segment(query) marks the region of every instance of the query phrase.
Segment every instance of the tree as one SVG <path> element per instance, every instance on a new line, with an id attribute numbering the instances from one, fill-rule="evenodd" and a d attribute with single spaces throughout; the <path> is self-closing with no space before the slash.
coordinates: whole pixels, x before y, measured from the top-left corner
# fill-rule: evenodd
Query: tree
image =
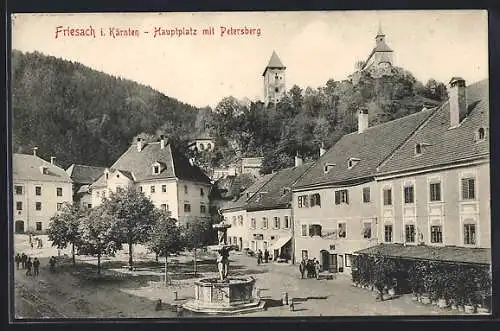
<path id="1" fill-rule="evenodd" d="M 151 232 L 156 221 L 155 218 L 157 214 L 155 211 L 155 207 L 151 201 L 141 192 L 132 187 L 118 190 L 116 193 L 111 193 L 109 199 L 105 200 L 103 205 L 107 212 L 114 217 L 117 223 L 119 242 L 128 244 L 129 256 L 129 268 L 133 269 L 133 253 L 132 249 L 134 244 L 139 244 L 146 243 L 149 239 Z"/>
<path id="2" fill-rule="evenodd" d="M 188 249 L 193 250 L 194 275 L 196 276 L 197 272 L 196 255 L 197 250 L 203 246 L 208 245 L 215 242 L 216 235 L 216 231 L 212 228 L 212 224 L 210 220 L 202 218 L 197 218 L 194 222 L 190 223 L 186 223 L 186 225 L 182 227 L 181 232 L 183 246 Z"/>
<path id="3" fill-rule="evenodd" d="M 118 236 L 117 231 L 117 226 L 115 218 L 107 212 L 107 210 L 102 206 L 92 208 L 86 216 L 82 218 L 78 228 L 81 237 L 81 241 L 79 244 L 79 250 L 83 253 L 89 255 L 97 256 L 98 262 L 97 269 L 97 273 L 101 275 L 101 257 L 104 255 L 108 255 L 113 256 L 117 250 L 121 249 L 121 244 L 117 240 Z"/>
<path id="4" fill-rule="evenodd" d="M 148 247 L 159 256 L 165 256 L 165 284 L 167 285 L 168 280 L 167 263 L 168 256 L 169 254 L 178 252 L 182 246 L 180 235 L 180 229 L 176 224 L 176 220 L 170 217 L 170 213 L 162 211 L 156 211 L 156 222 L 153 227 L 151 237 L 148 243 Z"/>
<path id="5" fill-rule="evenodd" d="M 395 268 L 395 264 L 393 260 L 388 258 L 381 254 L 377 254 L 373 260 L 374 265 L 373 268 L 373 281 L 374 285 L 378 292 L 380 300 L 383 301 L 383 296 L 385 289 L 390 287 L 393 283 L 393 275 Z"/>
<path id="6" fill-rule="evenodd" d="M 85 215 L 85 211 L 81 210 L 78 205 L 74 204 L 65 203 L 61 212 L 52 217 L 47 231 L 49 239 L 52 241 L 52 245 L 60 249 L 65 249 L 70 243 L 72 247 L 72 256 L 73 266 L 76 266 L 75 251 L 75 246 L 80 242 L 80 235 L 78 228 L 81 218 Z"/>

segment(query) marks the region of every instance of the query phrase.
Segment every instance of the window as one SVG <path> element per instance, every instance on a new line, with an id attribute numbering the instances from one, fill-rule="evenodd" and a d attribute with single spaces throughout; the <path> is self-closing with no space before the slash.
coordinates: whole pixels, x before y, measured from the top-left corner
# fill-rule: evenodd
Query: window
<path id="1" fill-rule="evenodd" d="M 463 178 L 462 180 L 461 178 L 462 190 L 462 199 L 467 200 L 465 199 L 471 200 L 475 199 L 475 179 L 473 178 Z"/>
<path id="2" fill-rule="evenodd" d="M 351 267 L 352 263 L 352 254 L 346 254 L 345 257 L 345 266 L 347 267 Z"/>
<path id="3" fill-rule="evenodd" d="M 36 202 L 36 210 L 39 211 L 42 209 L 42 203 L 40 202 Z"/>
<path id="4" fill-rule="evenodd" d="M 433 225 L 435 226 L 431 226 L 431 243 L 442 243 L 442 227 L 439 225 Z"/>
<path id="5" fill-rule="evenodd" d="M 63 189 L 59 187 L 57 188 L 56 189 L 56 195 L 59 196 L 63 196 Z"/>
<path id="6" fill-rule="evenodd" d="M 312 236 L 321 236 L 321 232 L 322 228 L 321 225 L 317 224 L 313 224 L 309 226 L 309 235 Z"/>
<path id="7" fill-rule="evenodd" d="M 35 195 L 40 196 L 41 196 L 42 192 L 42 188 L 40 186 L 36 186 L 35 189 Z"/>
<path id="8" fill-rule="evenodd" d="M 393 225 L 385 225 L 384 228 L 384 241 L 388 243 L 392 242 Z"/>
<path id="9" fill-rule="evenodd" d="M 106 198 L 106 191 L 102 191 L 102 198 Z"/>
<path id="10" fill-rule="evenodd" d="M 166 185 L 162 185 L 162 191 L 163 193 L 167 192 L 167 186 Z"/>
<path id="11" fill-rule="evenodd" d="M 279 229 L 280 227 L 280 218 L 278 217 L 274 217 L 274 227 L 275 229 Z"/>
<path id="12" fill-rule="evenodd" d="M 232 219 L 232 226 L 236 226 L 237 224 L 236 220 L 236 216 L 233 216 Z"/>
<path id="13" fill-rule="evenodd" d="M 109 173 L 106 173 L 105 176 L 106 181 L 109 177 Z"/>
<path id="14" fill-rule="evenodd" d="M 420 144 L 416 144 L 415 147 L 415 155 L 420 155 L 422 151 L 421 150 L 421 146 Z"/>
<path id="15" fill-rule="evenodd" d="M 341 190 L 335 191 L 335 204 L 337 205 L 343 203 L 348 204 L 348 191 L 345 189 Z"/>
<path id="16" fill-rule="evenodd" d="M 430 201 L 439 201 L 441 200 L 441 196 L 440 183 L 430 183 Z"/>
<path id="17" fill-rule="evenodd" d="M 363 224 L 363 238 L 366 239 L 371 239 L 372 235 L 372 225 L 371 221 L 369 224 L 368 222 Z"/>
<path id="18" fill-rule="evenodd" d="M 62 209 L 62 205 L 64 204 L 61 203 L 57 203 L 56 207 L 57 211 L 60 211 Z"/>
<path id="19" fill-rule="evenodd" d="M 478 133 L 478 140 L 484 140 L 485 138 L 485 129 L 483 128 L 479 128 Z"/>
<path id="20" fill-rule="evenodd" d="M 204 144 L 202 143 L 199 144 L 200 150 L 204 150 L 205 148 Z"/>
<path id="21" fill-rule="evenodd" d="M 240 215 L 238 217 L 238 224 L 239 226 L 243 226 L 243 217 L 244 216 Z"/>
<path id="22" fill-rule="evenodd" d="M 161 204 L 161 210 L 166 211 L 167 209 L 167 205 L 165 204 Z"/>
<path id="23" fill-rule="evenodd" d="M 211 150 L 212 146 L 210 143 L 207 143 L 207 150 Z"/>
<path id="24" fill-rule="evenodd" d="M 22 195 L 23 193 L 23 186 L 20 186 L 16 185 L 15 188 L 15 194 L 18 195 Z"/>
<path id="25" fill-rule="evenodd" d="M 16 210 L 21 211 L 23 209 L 23 205 L 22 202 L 16 202 Z"/>
<path id="26" fill-rule="evenodd" d="M 369 187 L 365 187 L 364 189 L 363 187 L 363 203 L 369 203 L 370 201 L 370 189 Z"/>
<path id="27" fill-rule="evenodd" d="M 307 195 L 303 195 L 298 197 L 298 208 L 308 208 L 309 206 L 309 200 Z"/>
<path id="28" fill-rule="evenodd" d="M 159 174 L 160 172 L 160 167 L 158 165 L 154 165 L 156 166 L 153 166 L 153 174 Z"/>
<path id="29" fill-rule="evenodd" d="M 119 173 L 118 175 L 117 173 L 116 178 L 120 178 Z"/>
<path id="30" fill-rule="evenodd" d="M 206 213 L 206 206 L 202 204 L 201 206 L 200 204 L 200 213 L 202 214 Z"/>
<path id="31" fill-rule="evenodd" d="M 279 88 L 277 86 L 275 89 L 275 92 L 279 92 Z"/>
<path id="32" fill-rule="evenodd" d="M 187 194 L 188 194 L 188 189 L 187 185 L 184 185 L 184 193 Z"/>
<path id="33" fill-rule="evenodd" d="M 143 192 L 143 187 L 141 185 L 139 188 L 140 192 Z"/>
<path id="34" fill-rule="evenodd" d="M 90 204 L 87 204 L 87 208 L 90 208 L 88 209 L 92 208 L 92 204 L 88 203 Z"/>
<path id="35" fill-rule="evenodd" d="M 339 223 L 338 226 L 338 237 L 341 238 L 346 238 L 346 223 Z"/>
<path id="36" fill-rule="evenodd" d="M 391 188 L 387 188 L 383 190 L 383 204 L 386 205 L 392 205 L 392 190 Z"/>
<path id="37" fill-rule="evenodd" d="M 308 251 L 306 250 L 302 250 L 301 253 L 302 259 L 307 260 L 308 258 Z"/>
<path id="38" fill-rule="evenodd" d="M 150 187 L 150 191 L 151 193 L 155 193 L 155 186 L 153 185 L 151 186 Z"/>
<path id="39" fill-rule="evenodd" d="M 188 213 L 191 212 L 191 205 L 187 203 L 185 203 L 184 206 L 184 212 Z"/>
<path id="40" fill-rule="evenodd" d="M 317 206 L 321 206 L 320 195 L 319 193 L 315 193 L 315 194 L 310 195 L 310 206 L 312 207 Z"/>
<path id="41" fill-rule="evenodd" d="M 407 204 L 414 203 L 414 189 L 413 185 L 409 185 L 404 187 L 404 202 Z"/>
<path id="42" fill-rule="evenodd" d="M 476 243 L 476 225 L 474 224 L 464 224 L 464 244 L 467 245 L 475 245 Z"/>
<path id="43" fill-rule="evenodd" d="M 303 236 L 307 236 L 308 234 L 308 225 L 306 224 L 302 224 L 301 227 L 301 235 Z"/>
<path id="44" fill-rule="evenodd" d="M 202 196 L 203 198 L 204 194 L 204 189 L 202 188 L 200 188 L 200 196 Z"/>
<path id="45" fill-rule="evenodd" d="M 263 217 L 262 220 L 262 227 L 263 229 L 267 229 L 268 227 L 268 219 L 265 217 Z"/>
<path id="46" fill-rule="evenodd" d="M 415 241 L 415 225 L 411 224 L 407 224 L 406 226 L 405 224 L 405 242 L 410 243 L 414 243 Z"/>
<path id="47" fill-rule="evenodd" d="M 254 229 L 256 228 L 256 220 L 255 218 L 251 218 L 251 228 Z"/>
<path id="48" fill-rule="evenodd" d="M 36 222 L 36 231 L 42 231 L 42 222 Z"/>
<path id="49" fill-rule="evenodd" d="M 288 229 L 289 227 L 290 229 L 289 217 L 290 216 L 284 216 L 284 228 Z"/>

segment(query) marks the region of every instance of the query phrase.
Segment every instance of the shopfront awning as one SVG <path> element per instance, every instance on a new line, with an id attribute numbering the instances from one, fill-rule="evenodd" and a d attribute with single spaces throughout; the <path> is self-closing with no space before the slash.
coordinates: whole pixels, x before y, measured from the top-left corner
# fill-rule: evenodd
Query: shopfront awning
<path id="1" fill-rule="evenodd" d="M 272 249 L 274 250 L 278 250 L 280 249 L 291 240 L 291 236 L 287 236 L 285 237 L 280 238 L 272 245 Z"/>

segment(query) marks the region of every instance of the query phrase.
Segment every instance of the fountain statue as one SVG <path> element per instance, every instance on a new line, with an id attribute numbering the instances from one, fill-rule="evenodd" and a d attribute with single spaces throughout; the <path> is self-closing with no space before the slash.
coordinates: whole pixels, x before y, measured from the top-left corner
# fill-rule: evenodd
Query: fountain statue
<path id="1" fill-rule="evenodd" d="M 234 314 L 250 312 L 261 310 L 264 308 L 264 302 L 255 294 L 255 279 L 251 276 L 244 276 L 234 277 L 228 276 L 229 260 L 229 254 L 233 247 L 227 244 L 227 230 L 232 226 L 224 221 L 221 211 L 219 209 L 220 222 L 212 225 L 218 232 L 218 244 L 211 247 L 217 254 L 217 263 L 219 278 L 203 278 L 195 282 L 195 299 L 187 302 L 183 307 L 189 310 L 200 313 L 213 314 Z"/>

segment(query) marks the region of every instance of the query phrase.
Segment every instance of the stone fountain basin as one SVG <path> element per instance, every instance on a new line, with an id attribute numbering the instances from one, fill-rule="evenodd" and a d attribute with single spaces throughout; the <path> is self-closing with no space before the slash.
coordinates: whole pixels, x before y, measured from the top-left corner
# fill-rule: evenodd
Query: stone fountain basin
<path id="1" fill-rule="evenodd" d="M 249 312 L 263 309 L 264 303 L 255 295 L 255 280 L 252 276 L 243 277 L 228 277 L 228 279 L 223 281 L 217 278 L 207 278 L 201 279 L 195 282 L 195 299 L 185 304 L 185 308 L 192 311 L 213 314 L 229 314 Z"/>

